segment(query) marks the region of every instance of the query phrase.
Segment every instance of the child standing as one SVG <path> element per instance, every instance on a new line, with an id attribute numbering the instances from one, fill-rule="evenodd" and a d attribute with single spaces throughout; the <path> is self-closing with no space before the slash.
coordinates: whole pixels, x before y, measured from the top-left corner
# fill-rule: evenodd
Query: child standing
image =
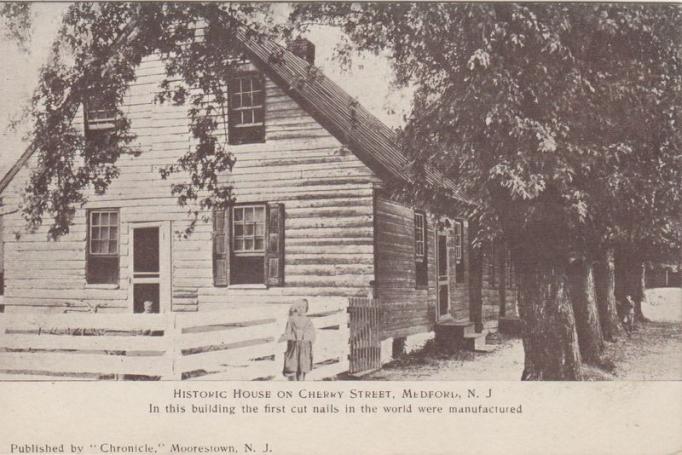
<path id="1" fill-rule="evenodd" d="M 289 315 L 284 333 L 282 337 L 287 341 L 287 347 L 284 356 L 284 364 L 283 373 L 290 380 L 304 380 L 307 372 L 311 371 L 312 367 L 312 345 L 315 339 L 315 330 L 311 320 L 306 314 L 308 310 L 308 300 L 302 299 L 301 301 L 293 304 L 289 311 Z"/>
<path id="2" fill-rule="evenodd" d="M 625 298 L 625 301 L 623 305 L 623 311 L 622 322 L 628 336 L 632 333 L 634 326 L 634 317 L 635 319 L 634 310 L 635 305 L 631 296 L 627 295 Z"/>

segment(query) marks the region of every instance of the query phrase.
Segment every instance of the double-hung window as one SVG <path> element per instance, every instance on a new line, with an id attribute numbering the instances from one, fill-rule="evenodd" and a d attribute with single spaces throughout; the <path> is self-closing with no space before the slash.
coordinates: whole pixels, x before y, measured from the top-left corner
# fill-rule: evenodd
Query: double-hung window
<path id="1" fill-rule="evenodd" d="M 232 78 L 229 83 L 228 121 L 229 127 L 228 135 L 230 144 L 240 144 L 264 142 L 265 136 L 264 101 L 265 97 L 263 77 L 257 73 L 245 73 Z"/>
<path id="2" fill-rule="evenodd" d="M 416 211 L 414 215 L 415 255 L 416 285 L 418 287 L 425 287 L 428 283 L 427 265 L 428 261 L 427 250 L 427 241 L 426 218 L 424 212 L 420 212 Z"/>
<path id="3" fill-rule="evenodd" d="M 465 277 L 464 256 L 463 258 L 464 244 L 464 225 L 462 221 L 454 221 L 453 232 L 454 230 L 454 244 L 455 266 L 455 277 L 456 283 L 460 283 L 464 282 Z"/>
<path id="4" fill-rule="evenodd" d="M 262 203 L 260 204 L 244 204 L 236 205 L 224 211 L 215 211 L 214 216 L 214 282 L 216 286 L 261 284 L 271 286 L 283 286 L 284 258 L 284 205 L 276 203 Z"/>
<path id="5" fill-rule="evenodd" d="M 108 145 L 111 139 L 111 133 L 115 130 L 116 124 L 116 109 L 114 103 L 95 96 L 90 96 L 84 104 L 85 120 L 85 131 L 86 139 L 90 144 L 99 146 Z"/>
<path id="6" fill-rule="evenodd" d="M 118 284 L 119 276 L 119 210 L 108 209 L 104 210 L 89 210 L 88 215 L 87 277 L 87 282 L 93 284 Z"/>

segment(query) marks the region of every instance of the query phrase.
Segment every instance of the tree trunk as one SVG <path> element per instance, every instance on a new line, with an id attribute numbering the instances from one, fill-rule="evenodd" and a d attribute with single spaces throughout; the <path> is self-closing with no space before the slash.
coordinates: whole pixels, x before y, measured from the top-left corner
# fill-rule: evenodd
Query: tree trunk
<path id="1" fill-rule="evenodd" d="M 573 309 L 581 356 L 583 361 L 596 365 L 602 364 L 603 360 L 604 343 L 595 296 L 595 290 L 592 266 L 591 261 L 583 260 L 572 264 L 569 268 L 569 294 Z"/>
<path id="2" fill-rule="evenodd" d="M 581 361 L 573 311 L 568 294 L 566 272 L 555 265 L 535 262 L 531 264 L 519 257 L 517 264 L 521 265 L 519 272 L 519 288 L 520 294 L 519 311 L 524 324 L 523 342 L 525 354 L 525 362 L 522 380 L 582 380 Z"/>
<path id="3" fill-rule="evenodd" d="M 500 242 L 500 248 L 498 248 L 497 260 L 499 261 L 499 284 L 498 288 L 499 304 L 499 316 L 506 316 L 506 280 L 507 274 L 506 253 L 506 245 L 504 242 Z"/>
<path id="4" fill-rule="evenodd" d="M 603 336 L 606 341 L 615 341 L 618 337 L 622 336 L 622 331 L 616 305 L 615 290 L 615 273 L 614 254 L 613 249 L 608 249 L 602 255 L 600 262 L 597 263 L 594 269 L 595 289 L 595 293 L 599 315 Z"/>

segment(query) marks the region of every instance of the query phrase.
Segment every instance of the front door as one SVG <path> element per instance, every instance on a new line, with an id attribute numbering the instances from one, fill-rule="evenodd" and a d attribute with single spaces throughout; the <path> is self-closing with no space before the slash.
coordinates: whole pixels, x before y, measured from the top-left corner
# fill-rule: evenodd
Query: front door
<path id="1" fill-rule="evenodd" d="M 449 280 L 449 269 L 447 249 L 447 235 L 439 232 L 437 235 L 437 284 L 438 306 L 438 318 L 440 319 L 450 315 Z"/>
<path id="2" fill-rule="evenodd" d="M 168 223 L 131 224 L 130 238 L 131 242 L 131 278 L 130 299 L 133 304 L 133 313 L 139 313 L 149 312 L 157 313 L 170 311 L 170 243 Z"/>

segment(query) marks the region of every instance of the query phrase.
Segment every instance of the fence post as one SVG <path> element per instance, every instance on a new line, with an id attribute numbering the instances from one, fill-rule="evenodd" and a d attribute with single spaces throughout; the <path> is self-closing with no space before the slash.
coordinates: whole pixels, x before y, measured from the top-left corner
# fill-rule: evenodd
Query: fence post
<path id="1" fill-rule="evenodd" d="M 164 338 L 166 338 L 166 343 L 168 347 L 166 354 L 169 368 L 167 374 L 163 379 L 168 380 L 182 380 L 182 374 L 177 367 L 178 361 L 182 353 L 179 346 L 182 329 L 178 328 L 178 322 L 177 324 L 178 313 L 174 312 L 169 312 L 167 318 L 166 329 L 164 332 Z"/>

